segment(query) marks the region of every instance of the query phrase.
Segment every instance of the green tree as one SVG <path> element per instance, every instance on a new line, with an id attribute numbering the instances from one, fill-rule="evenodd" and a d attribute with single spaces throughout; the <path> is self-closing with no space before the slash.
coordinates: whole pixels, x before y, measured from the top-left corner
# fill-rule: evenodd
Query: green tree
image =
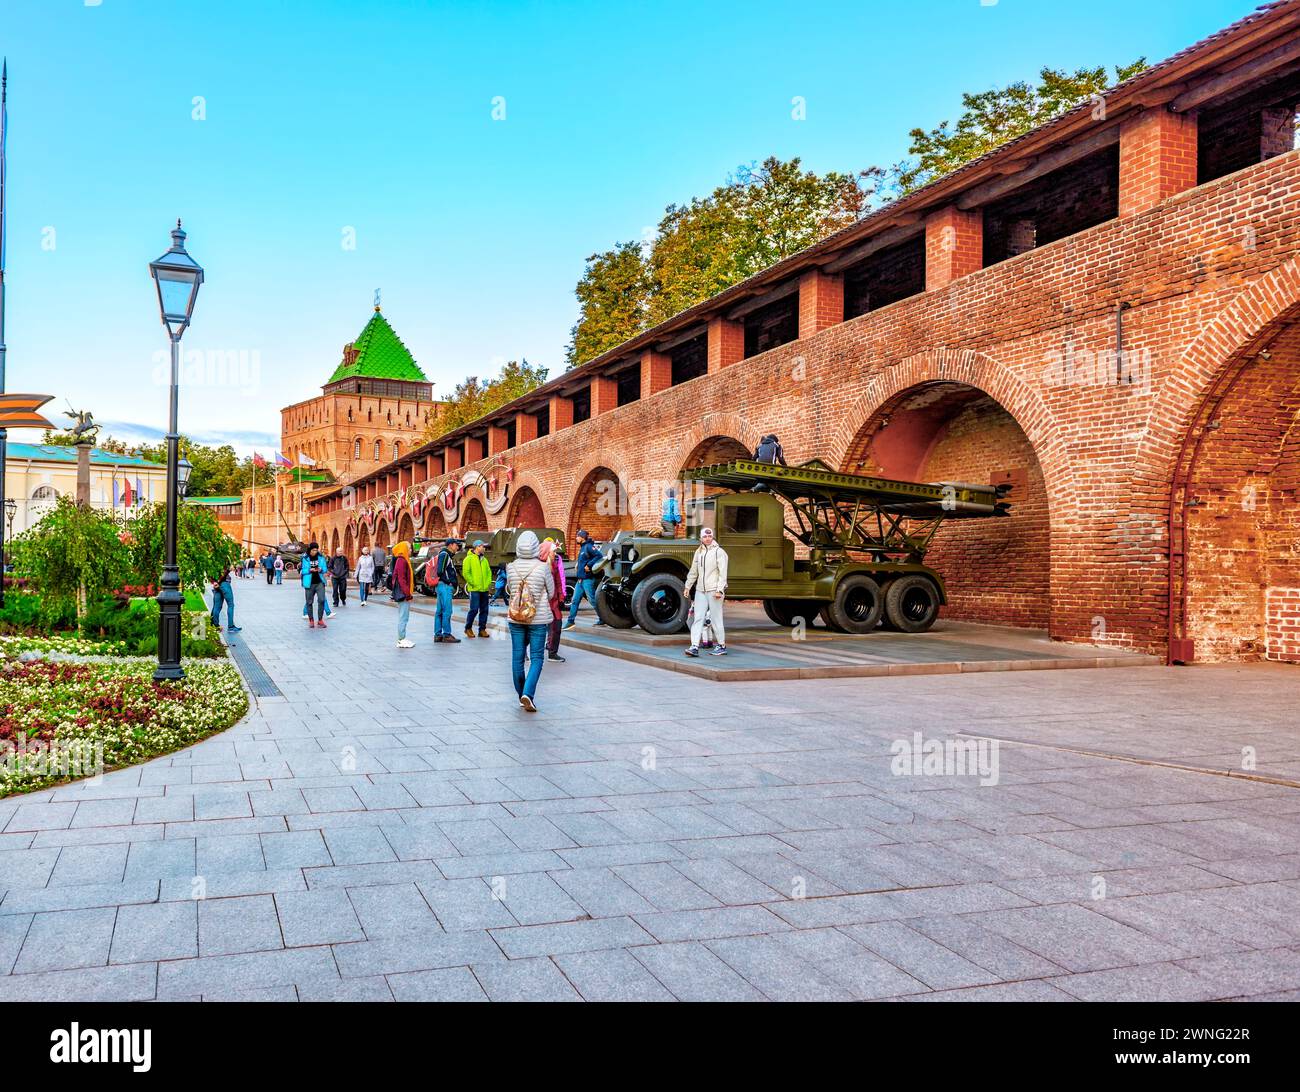
<path id="1" fill-rule="evenodd" d="M 182 504 L 178 509 L 177 562 L 183 587 L 202 591 L 205 581 L 228 570 L 240 553 L 240 547 L 222 531 L 215 516 L 205 509 Z M 157 585 L 161 578 L 165 552 L 166 507 L 163 503 L 144 506 L 127 524 L 132 568 L 139 583 Z"/>
<path id="2" fill-rule="evenodd" d="M 455 387 L 442 412 L 429 422 L 421 442 L 430 441 L 473 421 L 540 386 L 546 381 L 548 369 L 531 365 L 525 360 L 505 363 L 499 376 L 482 382 L 477 376 L 470 376 Z"/>
<path id="3" fill-rule="evenodd" d="M 882 173 L 876 167 L 853 175 L 832 171 L 822 175 L 804 170 L 798 157 L 787 162 L 771 156 L 759 165 L 742 166 L 707 197 L 667 208 L 648 252 L 635 242 L 620 243 L 608 252 L 592 256 L 576 289 L 580 310 L 566 355 L 570 367 L 587 361 L 663 320 L 739 282 L 857 220 L 868 206 Z"/>
<path id="4" fill-rule="evenodd" d="M 1013 139 L 1056 118 L 1068 110 L 1147 68 L 1144 57 L 1129 64 L 1114 66 L 1112 79 L 1104 66 L 1065 71 L 1044 66 L 1035 85 L 1020 81 L 1004 87 L 962 96 L 963 110 L 955 125 L 946 120 L 931 130 L 916 128 L 910 131 L 909 154 L 918 158 L 898 164 L 892 171 L 898 192 L 905 194 L 925 185 Z"/>
<path id="5" fill-rule="evenodd" d="M 652 288 L 650 270 L 639 243 L 631 241 L 617 244 L 609 251 L 589 256 L 584 273 L 575 290 L 580 306 L 580 318 L 572 328 L 570 342 L 566 350 L 566 361 L 571 366 L 598 356 L 644 328 L 648 314 Z"/>
<path id="6" fill-rule="evenodd" d="M 74 603 L 78 618 L 85 612 L 87 603 L 121 587 L 131 574 L 131 557 L 123 538 L 123 529 L 111 513 L 75 504 L 70 498 L 61 495 L 57 498 L 55 507 L 17 540 L 21 566 L 31 585 L 50 609 L 58 609 Z"/>
<path id="7" fill-rule="evenodd" d="M 41 443 L 48 446 L 73 446 L 76 442 L 74 437 L 70 433 L 48 429 L 44 431 Z M 95 442 L 95 447 L 100 450 L 119 455 L 127 455 L 131 453 L 128 444 L 109 436 Z"/>

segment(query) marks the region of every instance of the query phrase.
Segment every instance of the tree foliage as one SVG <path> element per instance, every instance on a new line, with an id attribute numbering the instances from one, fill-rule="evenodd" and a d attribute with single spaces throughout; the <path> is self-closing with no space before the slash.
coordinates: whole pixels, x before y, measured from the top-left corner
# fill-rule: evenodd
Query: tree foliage
<path id="1" fill-rule="evenodd" d="M 75 604 L 79 617 L 88 602 L 121 587 L 131 574 L 131 556 L 122 536 L 122 528 L 112 513 L 75 504 L 69 497 L 60 495 L 53 508 L 39 522 L 16 540 L 16 564 L 28 579 L 30 587 L 53 609 Z"/>
<path id="2" fill-rule="evenodd" d="M 570 367 L 589 360 L 646 329 L 855 222 L 867 208 L 882 172 L 873 169 L 849 175 L 833 171 L 823 175 L 804 170 L 798 157 L 787 162 L 771 156 L 760 165 L 743 166 L 707 197 L 667 207 L 653 240 L 646 246 L 627 241 L 590 258 L 576 291 L 581 311 L 565 356 Z"/>
<path id="3" fill-rule="evenodd" d="M 241 547 L 222 531 L 216 518 L 209 510 L 182 503 L 177 512 L 177 563 L 183 587 L 202 591 L 207 580 L 224 573 L 235 563 Z M 160 582 L 165 555 L 166 504 L 152 504 L 145 507 L 128 522 L 132 568 L 139 583 L 151 583 L 156 585 Z"/>
<path id="4" fill-rule="evenodd" d="M 1013 139 L 1056 118 L 1068 110 L 1147 68 L 1144 57 L 1129 64 L 1114 66 L 1112 79 L 1104 66 L 1067 71 L 1044 67 L 1035 86 L 1021 80 L 1008 86 L 962 96 L 963 110 L 955 125 L 946 120 L 931 130 L 911 129 L 909 154 L 918 158 L 898 164 L 894 171 L 898 191 L 905 194 L 925 185 Z"/>
<path id="5" fill-rule="evenodd" d="M 425 431 L 422 442 L 427 442 L 483 416 L 540 386 L 546 381 L 548 370 L 542 367 L 530 365 L 527 360 L 506 362 L 499 375 L 485 381 L 471 375 L 455 387 L 441 414 L 431 420 Z"/>

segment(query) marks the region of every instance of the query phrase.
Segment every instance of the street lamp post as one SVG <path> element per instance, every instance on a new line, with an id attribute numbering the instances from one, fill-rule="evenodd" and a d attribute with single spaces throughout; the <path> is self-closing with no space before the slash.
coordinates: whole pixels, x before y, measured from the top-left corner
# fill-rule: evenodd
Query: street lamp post
<path id="1" fill-rule="evenodd" d="M 17 501 L 12 498 L 7 498 L 4 502 L 4 510 L 7 527 L 7 534 L 4 540 L 4 546 L 12 542 L 12 526 L 17 510 Z M 0 559 L 6 559 L 0 562 L 0 607 L 4 607 L 4 579 L 7 574 L 7 549 L 0 549 Z"/>
<path id="2" fill-rule="evenodd" d="M 162 321 L 169 333 L 171 354 L 169 425 L 167 436 L 167 513 L 165 558 L 158 600 L 160 606 L 158 662 L 154 675 L 155 681 L 183 679 L 185 673 L 181 665 L 182 599 L 177 562 L 177 525 L 179 498 L 182 486 L 178 456 L 178 377 L 180 340 L 191 319 L 198 290 L 204 278 L 203 270 L 184 249 L 185 234 L 178 218 L 176 229 L 171 232 L 172 246 L 165 254 L 150 264 L 150 271 L 156 285 Z"/>

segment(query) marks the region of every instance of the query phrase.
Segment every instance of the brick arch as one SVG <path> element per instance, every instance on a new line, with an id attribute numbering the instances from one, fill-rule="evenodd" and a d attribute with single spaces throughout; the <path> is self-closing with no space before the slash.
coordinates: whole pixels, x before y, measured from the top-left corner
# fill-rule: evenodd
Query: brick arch
<path id="1" fill-rule="evenodd" d="M 411 541 L 415 536 L 414 524 L 409 512 L 403 511 L 398 520 L 397 527 L 397 535 L 395 541 Z"/>
<path id="2" fill-rule="evenodd" d="M 1176 365 L 1160 382 L 1135 459 L 1133 479 L 1160 486 L 1160 495 L 1167 499 L 1172 463 L 1184 436 L 1193 423 L 1200 401 L 1223 370 L 1247 351 L 1272 326 L 1300 309 L 1300 258 L 1293 258 L 1254 281 L 1223 308 L 1184 351 Z"/>
<path id="3" fill-rule="evenodd" d="M 477 532 L 484 532 L 489 530 L 488 518 L 484 507 L 480 499 L 474 497 L 462 502 L 459 518 L 457 526 L 461 537 Z"/>
<path id="4" fill-rule="evenodd" d="M 536 476 L 531 474 L 522 474 L 515 477 L 511 483 L 511 496 L 504 512 L 505 518 L 505 526 L 517 526 L 518 511 L 517 502 L 521 493 L 526 490 L 531 492 L 536 497 L 544 518 L 554 518 L 557 513 L 548 499 L 550 493 L 540 483 Z"/>
<path id="5" fill-rule="evenodd" d="M 978 389 L 1002 406 L 1026 435 L 1041 466 L 1049 495 L 1055 498 L 1071 497 L 1074 477 L 1055 417 L 1037 391 L 993 358 L 974 350 L 934 349 L 912 355 L 872 376 L 866 390 L 842 419 L 828 453 L 831 464 L 843 468 L 852 456 L 860 431 L 884 405 L 911 388 L 942 382 L 961 384 Z"/>
<path id="6" fill-rule="evenodd" d="M 566 516 L 566 543 L 575 544 L 578 529 L 588 529 L 598 541 L 611 537 L 618 529 L 629 529 L 633 526 L 632 515 L 627 509 L 629 476 L 621 459 L 596 458 L 575 476 Z M 618 482 L 618 512 L 597 517 L 593 510 L 598 498 L 596 493 L 598 481 L 612 479 Z"/>
<path id="7" fill-rule="evenodd" d="M 518 526 L 537 527 L 545 526 L 545 513 L 538 496 L 530 486 L 523 486 L 514 491 L 507 512 L 507 525 L 514 527 Z"/>
<path id="8" fill-rule="evenodd" d="M 714 412 L 704 415 L 699 424 L 688 431 L 664 469 L 665 478 L 672 479 L 689 465 L 693 455 L 712 439 L 721 437 L 735 439 L 752 453 L 761 435 L 761 430 L 741 415 L 722 412 Z"/>
<path id="9" fill-rule="evenodd" d="M 446 537 L 448 533 L 448 525 L 436 502 L 431 502 L 426 506 L 425 523 L 426 533 L 431 537 Z"/>

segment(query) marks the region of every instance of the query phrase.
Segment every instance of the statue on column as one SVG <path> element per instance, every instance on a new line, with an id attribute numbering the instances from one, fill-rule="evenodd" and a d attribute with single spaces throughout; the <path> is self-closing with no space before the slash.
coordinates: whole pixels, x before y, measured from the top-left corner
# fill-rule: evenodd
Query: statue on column
<path id="1" fill-rule="evenodd" d="M 76 444 L 93 444 L 97 439 L 100 426 L 93 419 L 93 414 L 89 411 L 80 411 L 73 409 L 69 402 L 67 416 L 77 422 L 66 431 L 70 433 Z"/>

